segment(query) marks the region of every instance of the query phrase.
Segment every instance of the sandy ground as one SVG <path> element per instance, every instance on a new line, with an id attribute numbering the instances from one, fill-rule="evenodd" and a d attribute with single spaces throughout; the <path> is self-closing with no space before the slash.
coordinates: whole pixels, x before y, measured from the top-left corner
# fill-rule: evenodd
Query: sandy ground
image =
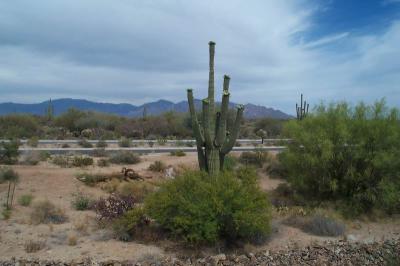
<path id="1" fill-rule="evenodd" d="M 35 201 L 42 199 L 47 199 L 63 209 L 69 218 L 67 223 L 56 225 L 34 225 L 30 223 L 31 207 L 24 207 L 15 202 L 10 220 L 0 220 L 0 259 L 21 258 L 30 258 L 70 260 L 74 258 L 91 257 L 101 261 L 110 259 L 129 260 L 136 260 L 149 256 L 161 256 L 167 253 L 171 253 L 173 249 L 164 249 L 168 243 L 146 244 L 113 240 L 110 232 L 97 226 L 94 211 L 75 211 L 70 207 L 74 192 L 81 191 L 95 198 L 107 195 L 107 193 L 98 188 L 85 186 L 75 178 L 76 174 L 83 171 L 112 173 L 121 171 L 121 166 L 115 165 L 106 168 L 90 167 L 85 169 L 75 168 L 61 168 L 50 163 L 45 162 L 35 166 L 27 166 L 17 165 L 12 167 L 20 174 L 21 180 L 17 187 L 15 196 L 17 200 L 22 194 L 32 194 Z M 298 229 L 282 225 L 279 218 L 274 218 L 273 223 L 273 232 L 270 240 L 265 245 L 257 247 L 252 246 L 251 249 L 280 249 L 292 246 L 303 246 L 319 242 L 341 239 L 337 238 L 318 237 L 307 234 Z M 349 224 L 346 235 L 350 235 L 353 240 L 368 242 L 399 236 L 400 228 L 400 219 L 394 219 L 374 223 L 370 222 L 357 222 Z M 193 168 L 197 167 L 197 155 L 192 152 L 183 157 L 175 157 L 164 154 L 150 154 L 142 156 L 142 162 L 135 165 L 125 165 L 145 176 L 155 176 L 148 180 L 166 178 L 161 175 L 156 176 L 147 170 L 148 166 L 156 160 L 160 160 L 169 165 L 175 166 L 182 165 Z M 261 172 L 260 185 L 264 191 L 270 191 L 284 181 L 270 178 Z M 46 242 L 46 247 L 35 253 L 26 253 L 24 247 L 25 243 L 30 240 L 41 240 Z M 4 201 L 6 194 L 7 184 L 0 184 L 0 200 Z M 77 238 L 77 245 L 69 245 L 69 239 Z"/>

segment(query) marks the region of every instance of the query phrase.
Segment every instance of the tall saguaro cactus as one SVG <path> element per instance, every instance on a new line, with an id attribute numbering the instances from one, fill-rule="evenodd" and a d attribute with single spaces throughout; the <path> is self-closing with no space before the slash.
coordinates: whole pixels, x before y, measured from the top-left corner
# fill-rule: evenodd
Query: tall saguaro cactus
<path id="1" fill-rule="evenodd" d="M 221 106 L 221 111 L 216 112 L 215 108 L 214 91 L 214 66 L 215 42 L 209 42 L 209 74 L 208 97 L 202 100 L 202 111 L 201 124 L 198 120 L 194 103 L 193 93 L 192 89 L 187 89 L 187 94 L 192 124 L 197 146 L 199 168 L 206 171 L 211 175 L 218 174 L 219 171 L 223 169 L 225 155 L 231 151 L 235 143 L 238 136 L 240 125 L 243 115 L 244 107 L 241 105 L 238 106 L 235 122 L 231 129 L 227 131 L 227 121 L 229 105 L 229 85 L 230 77 L 226 75 L 224 76 L 222 101 Z"/>
<path id="2" fill-rule="evenodd" d="M 296 109 L 297 119 L 300 120 L 304 119 L 307 115 L 308 113 L 309 105 L 304 99 L 304 103 L 303 100 L 303 94 L 301 94 L 301 102 L 299 107 L 297 103 L 296 104 Z"/>

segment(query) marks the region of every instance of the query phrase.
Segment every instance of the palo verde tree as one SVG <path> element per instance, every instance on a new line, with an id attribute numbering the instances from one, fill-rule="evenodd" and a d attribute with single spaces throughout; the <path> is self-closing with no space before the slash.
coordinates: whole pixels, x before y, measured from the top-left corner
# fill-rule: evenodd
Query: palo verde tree
<path id="1" fill-rule="evenodd" d="M 229 88 L 230 76 L 224 75 L 222 103 L 220 112 L 216 112 L 214 96 L 214 66 L 215 42 L 209 42 L 209 74 L 208 97 L 202 100 L 202 115 L 201 124 L 198 120 L 196 113 L 192 89 L 188 89 L 187 94 L 192 124 L 197 146 L 199 168 L 206 171 L 211 175 L 218 174 L 223 168 L 225 155 L 232 149 L 236 141 L 239 131 L 244 109 L 243 105 L 239 105 L 237 109 L 236 119 L 231 129 L 227 131 L 227 120 L 229 105 Z"/>

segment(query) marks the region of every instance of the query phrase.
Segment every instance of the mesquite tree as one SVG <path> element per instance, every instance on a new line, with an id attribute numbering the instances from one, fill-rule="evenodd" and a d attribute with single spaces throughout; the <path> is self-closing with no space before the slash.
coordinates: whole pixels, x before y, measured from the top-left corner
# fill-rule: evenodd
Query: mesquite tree
<path id="1" fill-rule="evenodd" d="M 303 100 L 303 94 L 301 94 L 301 102 L 299 107 L 297 103 L 296 104 L 296 109 L 297 119 L 300 120 L 301 120 L 307 116 L 309 107 L 309 105 L 304 99 L 304 103 Z"/>
<path id="2" fill-rule="evenodd" d="M 194 103 L 193 93 L 192 89 L 187 89 L 187 94 L 192 124 L 197 146 L 199 168 L 206 171 L 211 175 L 218 174 L 219 171 L 223 169 L 225 155 L 232 150 L 238 136 L 240 125 L 243 115 L 244 107 L 240 104 L 237 109 L 237 113 L 235 121 L 231 129 L 227 131 L 227 121 L 229 105 L 229 86 L 230 76 L 224 75 L 222 103 L 220 112 L 216 112 L 214 97 L 214 65 L 215 43 L 209 41 L 209 74 L 208 97 L 202 100 L 202 111 L 201 124 L 198 120 Z"/>

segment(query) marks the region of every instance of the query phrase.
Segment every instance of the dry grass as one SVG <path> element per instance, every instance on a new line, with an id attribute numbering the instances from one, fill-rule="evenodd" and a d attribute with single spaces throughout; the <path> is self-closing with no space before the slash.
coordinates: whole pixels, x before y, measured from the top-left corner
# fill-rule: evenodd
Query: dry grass
<path id="1" fill-rule="evenodd" d="M 76 246 L 78 242 L 77 236 L 73 234 L 74 235 L 69 235 L 67 241 L 68 245 L 71 246 Z"/>
<path id="2" fill-rule="evenodd" d="M 46 242 L 44 241 L 33 240 L 29 240 L 24 243 L 24 248 L 27 253 L 33 253 L 37 252 L 42 249 L 45 248 L 46 244 Z"/>
<path id="3" fill-rule="evenodd" d="M 30 217 L 33 224 L 38 224 L 45 223 L 43 224 L 51 223 L 58 224 L 66 222 L 68 219 L 63 210 L 55 206 L 54 204 L 47 200 L 43 200 L 35 203 Z"/>

